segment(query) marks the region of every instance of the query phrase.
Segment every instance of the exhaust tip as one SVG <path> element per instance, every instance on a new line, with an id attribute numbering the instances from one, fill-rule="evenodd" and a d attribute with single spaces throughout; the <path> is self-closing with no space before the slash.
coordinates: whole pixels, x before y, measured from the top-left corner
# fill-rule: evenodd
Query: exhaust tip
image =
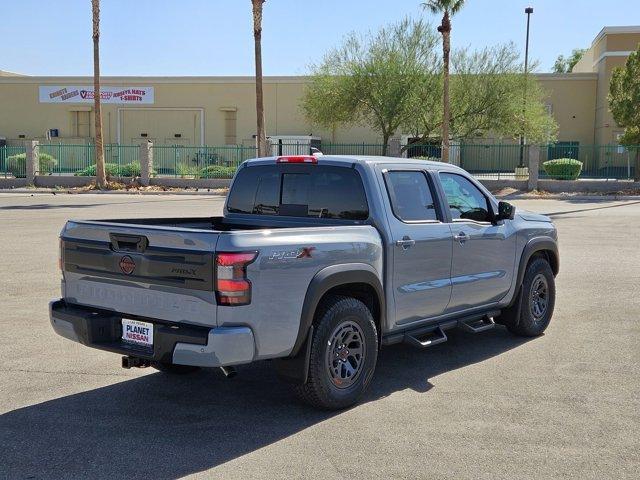
<path id="1" fill-rule="evenodd" d="M 237 371 L 234 367 L 230 366 L 221 366 L 220 368 L 226 378 L 232 378 L 236 376 L 237 375 Z"/>

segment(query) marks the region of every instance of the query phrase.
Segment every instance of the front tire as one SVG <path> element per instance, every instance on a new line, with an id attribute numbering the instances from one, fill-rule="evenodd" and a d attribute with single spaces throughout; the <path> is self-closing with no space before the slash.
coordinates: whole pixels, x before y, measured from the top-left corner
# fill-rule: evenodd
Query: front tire
<path id="1" fill-rule="evenodd" d="M 521 336 L 532 337 L 541 335 L 549 325 L 555 305 L 555 280 L 552 269 L 545 258 L 537 257 L 530 262 L 525 273 L 519 299 L 519 308 L 512 308 L 510 312 L 506 312 L 498 321 L 504 324 L 511 333 Z M 519 316 L 515 315 L 519 310 Z"/>
<path id="2" fill-rule="evenodd" d="M 335 296 L 326 300 L 320 308 L 318 322 L 313 334 L 307 382 L 296 386 L 294 390 L 297 396 L 314 407 L 332 410 L 346 408 L 356 403 L 365 391 L 372 378 L 376 366 L 378 349 L 378 334 L 372 314 L 364 303 L 351 297 Z"/>

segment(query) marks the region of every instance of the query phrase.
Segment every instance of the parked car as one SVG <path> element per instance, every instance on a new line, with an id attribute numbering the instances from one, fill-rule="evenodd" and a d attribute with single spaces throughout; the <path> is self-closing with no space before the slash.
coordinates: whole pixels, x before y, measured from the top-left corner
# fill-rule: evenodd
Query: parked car
<path id="1" fill-rule="evenodd" d="M 245 161 L 235 176 L 221 217 L 125 219 L 69 221 L 61 232 L 62 298 L 50 303 L 51 324 L 58 334 L 84 345 L 121 354 L 124 367 L 152 366 L 163 372 L 188 373 L 203 367 L 221 367 L 229 375 L 236 365 L 272 359 L 281 378 L 293 383 L 297 394 L 315 407 L 341 409 L 357 402 L 373 378 L 380 346 L 404 342 L 424 349 L 447 340 L 446 330 L 455 327 L 478 333 L 501 324 L 516 335 L 537 336 L 547 329 L 555 305 L 555 279 L 559 266 L 556 229 L 548 217 L 523 211 L 495 198 L 467 172 L 450 164 L 397 158 L 324 155 L 263 158 Z"/>

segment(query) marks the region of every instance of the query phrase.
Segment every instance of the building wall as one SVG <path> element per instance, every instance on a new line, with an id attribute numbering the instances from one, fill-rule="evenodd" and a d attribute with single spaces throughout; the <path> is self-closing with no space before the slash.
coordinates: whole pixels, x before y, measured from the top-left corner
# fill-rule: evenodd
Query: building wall
<path id="1" fill-rule="evenodd" d="M 255 110 L 255 86 L 251 77 L 221 78 L 120 78 L 104 78 L 103 85 L 123 87 L 154 87 L 154 104 L 138 106 L 103 104 L 103 134 L 105 142 L 126 144 L 137 143 L 145 138 L 161 144 L 198 144 L 223 145 L 234 128 L 236 144 L 253 145 L 256 121 Z M 68 85 L 91 86 L 91 79 L 87 77 L 9 77 L 0 79 L 0 135 L 12 142 L 20 141 L 19 136 L 27 138 L 44 138 L 48 129 L 58 129 L 60 137 L 56 141 L 69 143 L 90 141 L 95 135 L 93 115 L 90 115 L 91 128 L 89 137 L 78 138 L 73 130 L 73 116 L 75 111 L 92 111 L 92 104 L 61 104 L 39 103 L 38 90 L 39 85 Z M 380 143 L 381 139 L 378 134 L 365 127 L 340 128 L 332 131 L 312 126 L 306 120 L 299 107 L 306 79 L 299 77 L 277 77 L 265 79 L 264 93 L 267 135 L 319 135 L 326 141 Z"/>
<path id="2" fill-rule="evenodd" d="M 540 75 L 539 79 L 542 86 L 548 93 L 548 100 L 554 117 L 559 126 L 558 141 L 578 141 L 582 144 L 592 144 L 594 140 L 594 132 L 595 118 L 594 114 L 596 102 L 597 76 L 592 74 L 574 74 L 570 75 Z"/>
<path id="3" fill-rule="evenodd" d="M 129 87 L 154 87 L 154 105 L 129 105 L 103 104 L 103 135 L 107 143 L 137 144 L 146 139 L 165 145 L 229 144 L 254 145 L 255 123 L 255 85 L 252 77 L 104 77 L 104 86 Z M 624 65 L 628 52 L 636 49 L 640 38 L 640 27 L 606 27 L 598 35 L 590 48 L 571 74 L 538 74 L 537 78 L 549 95 L 548 102 L 559 127 L 559 141 L 578 141 L 581 145 L 614 143 L 622 130 L 617 127 L 608 109 L 607 97 L 612 68 Z M 92 77 L 37 77 L 0 75 L 0 137 L 6 137 L 10 144 L 23 141 L 18 137 L 43 139 L 49 129 L 58 129 L 60 137 L 54 141 L 69 143 L 82 143 L 92 141 L 95 131 L 91 104 L 56 104 L 39 102 L 38 87 L 42 85 L 92 85 Z M 381 144 L 381 135 L 366 126 L 340 127 L 330 130 L 311 125 L 301 112 L 300 103 L 306 81 L 305 77 L 266 77 L 264 88 L 267 135 L 319 135 L 324 142 Z M 78 115 L 88 119 L 89 128 L 79 132 L 73 127 Z"/>
<path id="4" fill-rule="evenodd" d="M 255 129 L 255 85 L 250 77 L 232 78 L 180 78 L 176 79 L 148 78 L 104 78 L 104 86 L 154 87 L 154 104 L 138 106 L 103 104 L 103 135 L 106 143 L 138 144 L 146 138 L 158 144 L 222 145 L 230 138 L 235 137 L 236 144 L 253 145 Z M 58 129 L 60 137 L 56 141 L 67 143 L 81 143 L 89 141 L 95 136 L 95 131 L 91 104 L 61 104 L 39 103 L 38 90 L 39 85 L 91 85 L 91 78 L 37 77 L 7 77 L 0 79 L 0 136 L 5 137 L 12 143 L 19 141 L 19 134 L 29 138 L 44 138 L 48 129 Z M 378 133 L 364 126 L 342 127 L 330 130 L 311 125 L 299 109 L 306 79 L 299 77 L 278 77 L 266 79 L 264 91 L 267 135 L 320 135 L 325 142 L 374 144 L 383 141 Z M 593 118 L 596 79 L 594 75 L 569 76 L 565 75 L 539 75 L 542 85 L 550 94 L 549 101 L 559 125 L 562 138 L 587 142 L 593 142 Z M 90 135 L 79 138 L 74 130 L 73 117 L 77 111 L 89 112 Z"/>

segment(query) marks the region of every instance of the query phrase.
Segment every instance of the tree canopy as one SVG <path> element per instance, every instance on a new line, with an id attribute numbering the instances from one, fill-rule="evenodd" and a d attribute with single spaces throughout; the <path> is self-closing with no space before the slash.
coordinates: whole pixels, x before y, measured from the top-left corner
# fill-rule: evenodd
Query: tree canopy
<path id="1" fill-rule="evenodd" d="M 554 73 L 571 73 L 574 67 L 583 56 L 587 49 L 573 49 L 571 54 L 567 58 L 563 55 L 559 55 L 556 60 L 554 64 L 553 69 Z"/>
<path id="2" fill-rule="evenodd" d="M 631 53 L 627 59 L 625 67 L 614 69 L 610 82 L 609 103 L 614 119 L 619 126 L 625 128 L 625 132 L 620 142 L 625 145 L 640 145 L 640 44 L 637 51 Z"/>
<path id="3" fill-rule="evenodd" d="M 637 50 L 629 55 L 624 68 L 615 68 L 610 81 L 609 102 L 610 109 L 617 124 L 625 129 L 624 133 L 619 141 L 634 150 L 636 154 L 634 180 L 640 182 L 640 43 Z"/>
<path id="4" fill-rule="evenodd" d="M 435 51 L 437 40 L 429 25 L 420 20 L 406 20 L 382 29 L 375 34 L 362 37 L 353 33 L 347 36 L 341 46 L 327 53 L 319 65 L 312 67 L 312 80 L 303 97 L 302 107 L 307 117 L 314 123 L 331 129 L 339 124 L 358 124 L 372 127 L 382 134 L 384 146 L 403 123 L 407 123 L 418 92 L 417 85 L 427 88 L 437 82 L 436 70 L 439 64 Z"/>
<path id="5" fill-rule="evenodd" d="M 547 111 L 544 101 L 545 93 L 535 78 L 523 74 L 518 52 L 513 44 L 509 44 L 475 51 L 465 49 L 454 52 L 452 59 L 453 74 L 451 82 L 451 137 L 459 139 L 479 136 L 489 133 L 495 135 L 514 138 L 523 133 L 531 142 L 547 141 L 555 138 L 557 126 L 553 118 Z M 441 127 L 441 106 L 434 100 L 440 98 L 441 92 L 439 83 L 438 90 L 421 90 L 417 96 L 418 102 L 415 106 L 416 115 L 410 118 L 410 122 L 403 125 L 407 131 L 413 132 L 415 136 L 426 138 L 438 133 Z M 430 108 L 420 108 L 421 104 Z"/>
<path id="6" fill-rule="evenodd" d="M 311 81 L 305 90 L 301 106 L 306 116 L 312 123 L 327 128 L 334 128 L 340 125 L 359 125 L 371 127 L 381 134 L 384 146 L 396 132 L 410 133 L 426 141 L 441 136 L 443 112 L 443 81 L 441 61 L 437 52 L 438 41 L 432 27 L 421 20 L 406 19 L 367 36 L 348 35 L 341 46 L 329 52 L 318 65 L 312 67 Z M 488 133 L 515 138 L 522 133 L 533 142 L 554 140 L 557 127 L 544 105 L 545 92 L 531 75 L 525 76 L 515 45 L 508 45 L 475 51 L 466 49 L 454 51 L 452 55 L 451 102 L 451 137 L 461 139 Z"/>

